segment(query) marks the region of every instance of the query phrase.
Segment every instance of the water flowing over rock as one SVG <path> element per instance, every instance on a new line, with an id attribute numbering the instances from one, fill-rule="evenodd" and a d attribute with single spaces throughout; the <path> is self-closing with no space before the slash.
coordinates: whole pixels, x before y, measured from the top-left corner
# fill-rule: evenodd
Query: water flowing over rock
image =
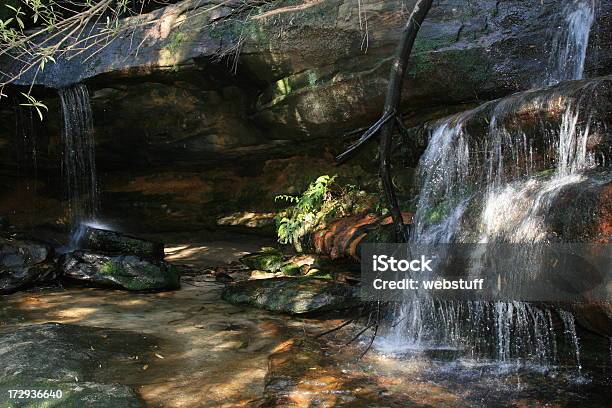
<path id="1" fill-rule="evenodd" d="M 538 227 L 528 215 L 548 210 L 555 202 L 544 198 L 553 195 L 565 186 L 581 182 L 588 178 L 601 181 L 600 170 L 578 174 L 582 170 L 605 168 L 612 158 L 612 141 L 607 130 L 612 120 L 609 114 L 609 105 L 612 89 L 611 77 L 562 84 L 550 89 L 530 91 L 488 103 L 471 111 L 463 112 L 430 125 L 431 136 L 428 148 L 422 157 L 419 169 L 420 191 L 413 238 L 414 242 L 487 241 L 487 236 L 501 238 L 502 231 L 495 228 L 507 228 L 515 237 L 507 236 L 508 241 L 523 242 L 530 230 L 533 238 L 540 237 L 545 225 Z M 512 209 L 517 217 L 513 222 L 509 222 Z M 586 238 L 590 229 L 584 228 Z M 525 199 L 538 196 L 542 199 Z"/>
<path id="2" fill-rule="evenodd" d="M 591 33 L 591 29 L 595 18 L 596 0 L 573 0 L 568 1 L 564 11 L 566 28 L 559 30 L 553 41 L 552 51 L 550 57 L 548 78 L 543 85 L 551 85 L 566 80 L 571 80 L 583 78 L 584 69 L 589 39 Z"/>
<path id="3" fill-rule="evenodd" d="M 99 209 L 98 190 L 96 172 L 95 143 L 93 131 L 93 121 L 89 95 L 86 85 L 78 84 L 73 86 L 59 90 L 62 112 L 62 134 L 63 152 L 62 173 L 64 181 L 63 185 L 68 201 L 70 215 L 74 225 L 87 220 L 94 220 Z"/>
<path id="4" fill-rule="evenodd" d="M 485 104 L 473 110 L 455 115 L 431 125 L 428 146 L 420 161 L 418 175 L 420 191 L 411 239 L 412 243 L 487 242 L 531 243 L 563 241 L 596 241 L 609 243 L 612 236 L 609 226 L 609 203 L 605 201 L 611 182 L 609 169 L 610 152 L 609 77 L 591 81 L 563 83 L 551 89 L 532 90 Z M 378 346 L 386 350 L 418 349 L 444 347 L 472 349 L 472 356 L 492 355 L 501 361 L 528 359 L 544 365 L 557 363 L 557 340 L 553 320 L 561 319 L 568 338 L 567 345 L 575 351 L 574 363 L 580 372 L 579 344 L 573 315 L 565 310 L 519 302 L 451 302 L 435 300 L 426 293 L 404 301 L 395 311 L 395 325 Z M 546 86 L 562 81 L 582 79 L 589 36 L 594 20 L 594 2 L 586 0 L 569 1 L 564 9 L 565 21 L 554 40 Z M 598 326 L 600 333 L 609 336 L 609 328 Z"/>

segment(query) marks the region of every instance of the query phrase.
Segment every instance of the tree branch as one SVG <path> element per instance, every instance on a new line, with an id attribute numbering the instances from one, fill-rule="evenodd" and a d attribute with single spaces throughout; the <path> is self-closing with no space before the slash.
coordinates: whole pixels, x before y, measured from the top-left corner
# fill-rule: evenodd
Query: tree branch
<path id="1" fill-rule="evenodd" d="M 402 37 L 395 54 L 394 62 L 391 68 L 385 106 L 385 111 L 397 110 L 401 99 L 402 83 L 414 43 L 420 27 L 431 7 L 433 0 L 418 0 L 402 32 Z M 394 122 L 387 122 L 381 129 L 379 148 L 379 171 L 388 205 L 397 231 L 398 237 L 407 242 L 409 238 L 409 231 L 403 221 L 396 193 L 392 181 L 390 160 L 391 156 L 392 135 L 394 127 Z"/>
<path id="2" fill-rule="evenodd" d="M 363 134 L 358 141 L 351 145 L 345 152 L 341 154 L 336 157 L 336 162 L 340 164 L 344 162 L 350 158 L 360 147 L 372 137 L 377 134 L 381 127 L 395 117 L 396 110 L 390 111 L 385 111 L 382 117 Z"/>

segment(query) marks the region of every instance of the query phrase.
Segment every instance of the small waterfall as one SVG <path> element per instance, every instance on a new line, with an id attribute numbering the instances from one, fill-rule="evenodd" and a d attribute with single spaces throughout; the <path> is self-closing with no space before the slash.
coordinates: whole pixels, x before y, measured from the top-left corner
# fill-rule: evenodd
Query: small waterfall
<path id="1" fill-rule="evenodd" d="M 573 314 L 564 310 L 559 310 L 559 315 L 563 323 L 565 335 L 568 343 L 572 345 L 575 353 L 576 366 L 580 375 L 582 367 L 581 365 L 580 354 L 579 340 L 576 329 L 575 320 Z"/>
<path id="2" fill-rule="evenodd" d="M 549 64 L 549 70 L 547 78 L 544 85 L 553 85 L 565 80 L 581 79 L 583 75 L 587 51 L 591 29 L 595 19 L 595 0 L 571 0 L 565 7 L 564 13 L 565 17 L 565 27 L 561 27 L 554 38 Z"/>
<path id="3" fill-rule="evenodd" d="M 62 131 L 63 152 L 62 171 L 65 192 L 68 204 L 71 224 L 75 227 L 85 221 L 95 220 L 99 206 L 95 159 L 95 146 L 92 117 L 89 94 L 86 85 L 78 84 L 68 88 L 60 89 L 59 94 L 61 102 L 63 124 Z"/>
<path id="4" fill-rule="evenodd" d="M 588 106 L 588 88 L 581 93 L 587 97 L 561 99 L 555 95 L 534 102 L 544 109 L 561 109 L 562 115 L 556 126 L 540 122 L 538 129 L 524 129 L 512 117 L 522 97 L 518 96 L 488 103 L 474 110 L 455 115 L 432 128 L 428 146 L 420 161 L 417 174 L 420 190 L 411 238 L 412 243 L 438 244 L 456 242 L 542 242 L 548 238 L 543 218 L 563 187 L 584 180 L 583 170 L 596 166 L 595 160 L 587 151 L 587 142 L 590 132 L 590 124 L 580 123 L 580 110 Z M 389 335 L 381 338 L 377 347 L 383 351 L 398 352 L 407 349 L 425 349 L 443 347 L 471 350 L 473 355 L 493 356 L 501 362 L 523 359 L 546 365 L 557 361 L 557 342 L 551 309 L 522 302 L 460 302 L 438 301 L 419 293 L 398 306 Z M 582 78 L 590 30 L 594 20 L 595 7 L 593 0 L 575 0 L 564 6 L 565 25 L 555 36 L 549 72 L 544 85 Z M 570 312 L 559 312 L 576 354 L 576 365 L 580 367 L 579 344 L 573 317 Z M 470 133 L 467 121 L 478 114 L 487 116 L 488 128 L 485 135 L 479 137 Z M 552 168 L 552 174 L 537 174 Z"/>

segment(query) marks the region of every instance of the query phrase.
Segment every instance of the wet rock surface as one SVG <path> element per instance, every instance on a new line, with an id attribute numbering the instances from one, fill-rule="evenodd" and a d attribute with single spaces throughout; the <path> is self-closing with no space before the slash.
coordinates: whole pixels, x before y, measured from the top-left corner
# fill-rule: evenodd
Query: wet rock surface
<path id="1" fill-rule="evenodd" d="M 161 261 L 149 260 L 131 255 L 110 255 L 86 251 L 75 251 L 64 255 L 61 259 L 60 264 L 64 277 L 88 285 L 119 288 L 132 291 L 146 291 L 172 290 L 180 288 L 178 269 Z"/>
<path id="2" fill-rule="evenodd" d="M 4 294 L 11 293 L 38 284 L 44 284 L 54 281 L 58 275 L 58 270 L 53 258 L 53 250 L 50 245 L 34 241 L 21 239 L 9 236 L 0 236 L 0 294 Z"/>
<path id="3" fill-rule="evenodd" d="M 136 371 L 141 367 L 132 356 L 147 354 L 154 343 L 152 338 L 128 331 L 114 330 L 55 323 L 47 323 L 0 329 L 0 406 L 32 406 L 36 402 L 72 408 L 85 406 L 95 408 L 135 408 L 144 407 L 144 403 L 130 387 L 116 382 L 121 380 L 112 374 L 117 370 L 124 369 Z M 43 400 L 39 399 L 12 400 L 8 398 L 8 390 L 45 390 L 54 391 L 61 390 L 61 397 Z"/>
<path id="4" fill-rule="evenodd" d="M 558 130 L 563 122 L 568 120 L 568 115 L 575 115 L 576 127 L 588 132 L 586 150 L 598 164 L 606 165 L 612 157 L 612 138 L 608 130 L 612 122 L 612 75 L 596 78 L 577 81 L 568 81 L 549 88 L 530 90 L 485 103 L 474 109 L 462 112 L 427 124 L 423 128 L 412 129 L 412 135 L 424 143 L 429 135 L 445 124 L 451 129 L 456 126 L 461 128 L 469 137 L 468 145 L 477 158 L 479 153 L 486 150 L 487 144 L 492 142 L 493 135 L 504 131 L 509 135 L 522 134 L 530 150 L 530 161 L 531 171 L 541 171 L 553 168 L 556 164 L 555 148 L 558 141 Z M 525 158 L 516 158 L 516 166 L 508 166 L 507 172 L 520 172 L 525 165 Z M 517 150 L 508 139 L 504 144 L 508 151 Z M 473 176 L 480 176 L 475 169 Z"/>
<path id="5" fill-rule="evenodd" d="M 350 373 L 342 368 L 333 357 L 329 357 L 321 347 L 323 342 L 317 341 L 309 338 L 288 340 L 278 347 L 269 359 L 269 369 L 267 374 L 264 395 L 266 406 L 274 407 L 317 406 L 348 406 L 363 407 L 378 406 L 409 407 L 416 406 L 410 400 L 395 396 L 390 396 L 385 387 L 369 376 L 364 373 Z"/>
<path id="6" fill-rule="evenodd" d="M 309 278 L 273 278 L 269 279 L 260 279 L 237 282 L 226 286 L 222 294 L 223 299 L 233 304 L 262 308 L 271 311 L 292 314 L 300 314 L 320 312 L 347 308 L 359 305 L 359 295 L 357 289 L 346 284 Z"/>
<path id="7" fill-rule="evenodd" d="M 164 244 L 130 236 L 118 232 L 85 226 L 83 230 L 79 232 L 80 236 L 79 243 L 80 247 L 88 250 L 97 251 L 101 251 L 108 254 L 133 255 L 138 257 L 156 260 L 163 260 L 164 256 Z"/>

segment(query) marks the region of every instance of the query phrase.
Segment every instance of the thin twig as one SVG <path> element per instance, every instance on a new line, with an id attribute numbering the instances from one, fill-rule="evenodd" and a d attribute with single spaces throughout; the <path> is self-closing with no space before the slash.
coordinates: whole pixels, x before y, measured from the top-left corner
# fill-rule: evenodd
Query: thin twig
<path id="1" fill-rule="evenodd" d="M 396 110 L 392 109 L 385 112 L 379 120 L 373 125 L 361 136 L 359 140 L 350 146 L 345 152 L 341 154 L 336 157 L 336 162 L 341 163 L 345 161 L 351 157 L 359 148 L 379 131 L 383 125 L 384 125 L 395 116 Z"/>

